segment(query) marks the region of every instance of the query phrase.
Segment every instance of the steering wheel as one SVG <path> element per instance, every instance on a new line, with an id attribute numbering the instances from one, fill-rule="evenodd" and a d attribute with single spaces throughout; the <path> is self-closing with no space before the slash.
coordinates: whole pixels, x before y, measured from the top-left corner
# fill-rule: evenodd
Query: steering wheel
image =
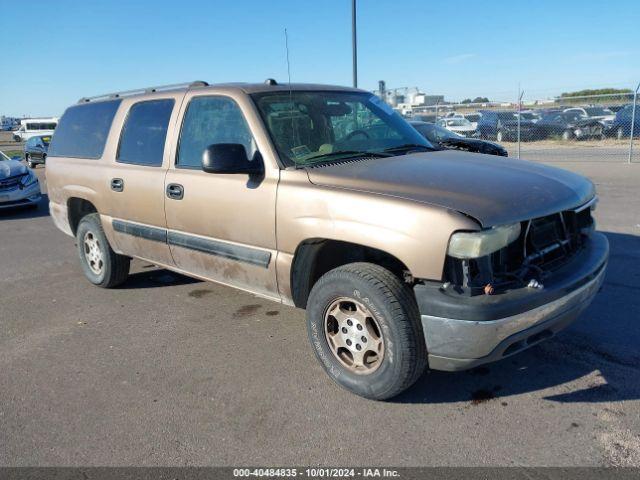
<path id="1" fill-rule="evenodd" d="M 362 135 L 369 139 L 371 138 L 369 134 L 366 131 L 362 130 L 355 130 L 346 135 L 345 140 L 349 140 L 353 137 L 357 135 Z"/>

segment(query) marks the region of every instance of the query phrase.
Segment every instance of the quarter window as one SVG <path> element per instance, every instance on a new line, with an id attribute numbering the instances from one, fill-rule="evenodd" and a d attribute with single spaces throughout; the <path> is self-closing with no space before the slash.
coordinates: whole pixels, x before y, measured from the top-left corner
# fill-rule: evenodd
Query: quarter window
<path id="1" fill-rule="evenodd" d="M 104 102 L 87 103 L 73 106 L 67 109 L 61 119 L 52 140 L 49 152 L 49 157 L 68 157 L 98 159 L 102 154 L 113 118 L 120 104 L 121 100 L 102 101 Z"/>
<path id="2" fill-rule="evenodd" d="M 116 160 L 119 162 L 149 166 L 162 166 L 164 149 L 169 120 L 173 109 L 174 99 L 163 99 L 142 102 L 134 104 L 131 108 L 122 131 Z"/>
<path id="3" fill-rule="evenodd" d="M 202 96 L 193 98 L 190 102 L 184 117 L 176 162 L 179 167 L 186 168 L 201 168 L 202 156 L 204 151 L 209 145 L 223 143 L 243 144 L 249 159 L 253 159 L 256 148 L 252 135 L 241 111 L 237 104 L 229 98 L 217 96 Z"/>

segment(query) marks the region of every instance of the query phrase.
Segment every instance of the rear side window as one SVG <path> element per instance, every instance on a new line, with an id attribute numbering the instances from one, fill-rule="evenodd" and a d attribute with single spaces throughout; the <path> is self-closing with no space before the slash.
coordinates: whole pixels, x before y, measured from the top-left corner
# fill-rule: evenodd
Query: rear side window
<path id="1" fill-rule="evenodd" d="M 131 107 L 121 134 L 117 157 L 117 162 L 151 166 L 161 166 L 163 159 L 163 155 L 168 125 L 174 104 L 174 99 L 164 99 L 141 102 L 135 104 Z"/>
<path id="2" fill-rule="evenodd" d="M 52 140 L 49 151 L 49 156 L 99 159 L 102 155 L 112 121 L 120 104 L 121 100 L 112 100 L 102 102 L 81 104 L 68 108 L 60 120 Z"/>

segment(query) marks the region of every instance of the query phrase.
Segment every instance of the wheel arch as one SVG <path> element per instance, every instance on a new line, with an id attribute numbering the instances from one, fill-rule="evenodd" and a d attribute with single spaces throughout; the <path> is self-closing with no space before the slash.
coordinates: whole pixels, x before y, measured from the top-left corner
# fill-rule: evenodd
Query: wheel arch
<path id="1" fill-rule="evenodd" d="M 322 275 L 335 268 L 354 262 L 366 262 L 378 265 L 387 269 L 402 280 L 411 276 L 409 268 L 397 257 L 385 251 L 372 247 L 360 244 L 325 238 L 309 238 L 299 243 L 295 251 L 290 272 L 291 295 L 295 306 L 299 308 L 306 308 L 307 301 L 312 288 Z"/>
<path id="2" fill-rule="evenodd" d="M 93 213 L 98 213 L 97 209 L 93 203 L 85 198 L 75 196 L 67 198 L 67 211 L 69 227 L 74 236 L 75 236 L 79 224 L 82 218 L 87 215 Z"/>

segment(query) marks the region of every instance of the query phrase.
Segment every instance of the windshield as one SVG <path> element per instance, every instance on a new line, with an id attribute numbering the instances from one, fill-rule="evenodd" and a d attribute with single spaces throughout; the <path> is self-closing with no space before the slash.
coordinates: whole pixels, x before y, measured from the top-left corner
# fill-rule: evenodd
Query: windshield
<path id="1" fill-rule="evenodd" d="M 612 111 L 606 108 L 600 107 L 590 107 L 584 109 L 588 116 L 602 116 L 613 115 Z"/>
<path id="2" fill-rule="evenodd" d="M 433 146 L 390 107 L 376 96 L 365 92 L 331 91 L 279 91 L 252 95 L 267 129 L 282 160 L 287 166 L 316 164 L 356 155 L 375 154 L 385 155 L 402 154 L 402 147 L 421 147 L 432 150 Z M 393 150 L 387 154 L 385 150 Z"/>
<path id="3" fill-rule="evenodd" d="M 471 123 L 467 120 L 463 118 L 456 118 L 452 119 L 447 119 L 445 122 L 447 126 L 469 126 Z"/>
<path id="4" fill-rule="evenodd" d="M 414 124 L 413 127 L 431 142 L 436 144 L 442 142 L 449 140 L 459 139 L 464 137 L 441 126 L 428 123 L 422 123 L 418 124 Z"/>
<path id="5" fill-rule="evenodd" d="M 508 112 L 498 112 L 497 114 L 499 119 L 504 121 L 515 120 L 516 120 L 516 116 L 514 113 Z"/>

